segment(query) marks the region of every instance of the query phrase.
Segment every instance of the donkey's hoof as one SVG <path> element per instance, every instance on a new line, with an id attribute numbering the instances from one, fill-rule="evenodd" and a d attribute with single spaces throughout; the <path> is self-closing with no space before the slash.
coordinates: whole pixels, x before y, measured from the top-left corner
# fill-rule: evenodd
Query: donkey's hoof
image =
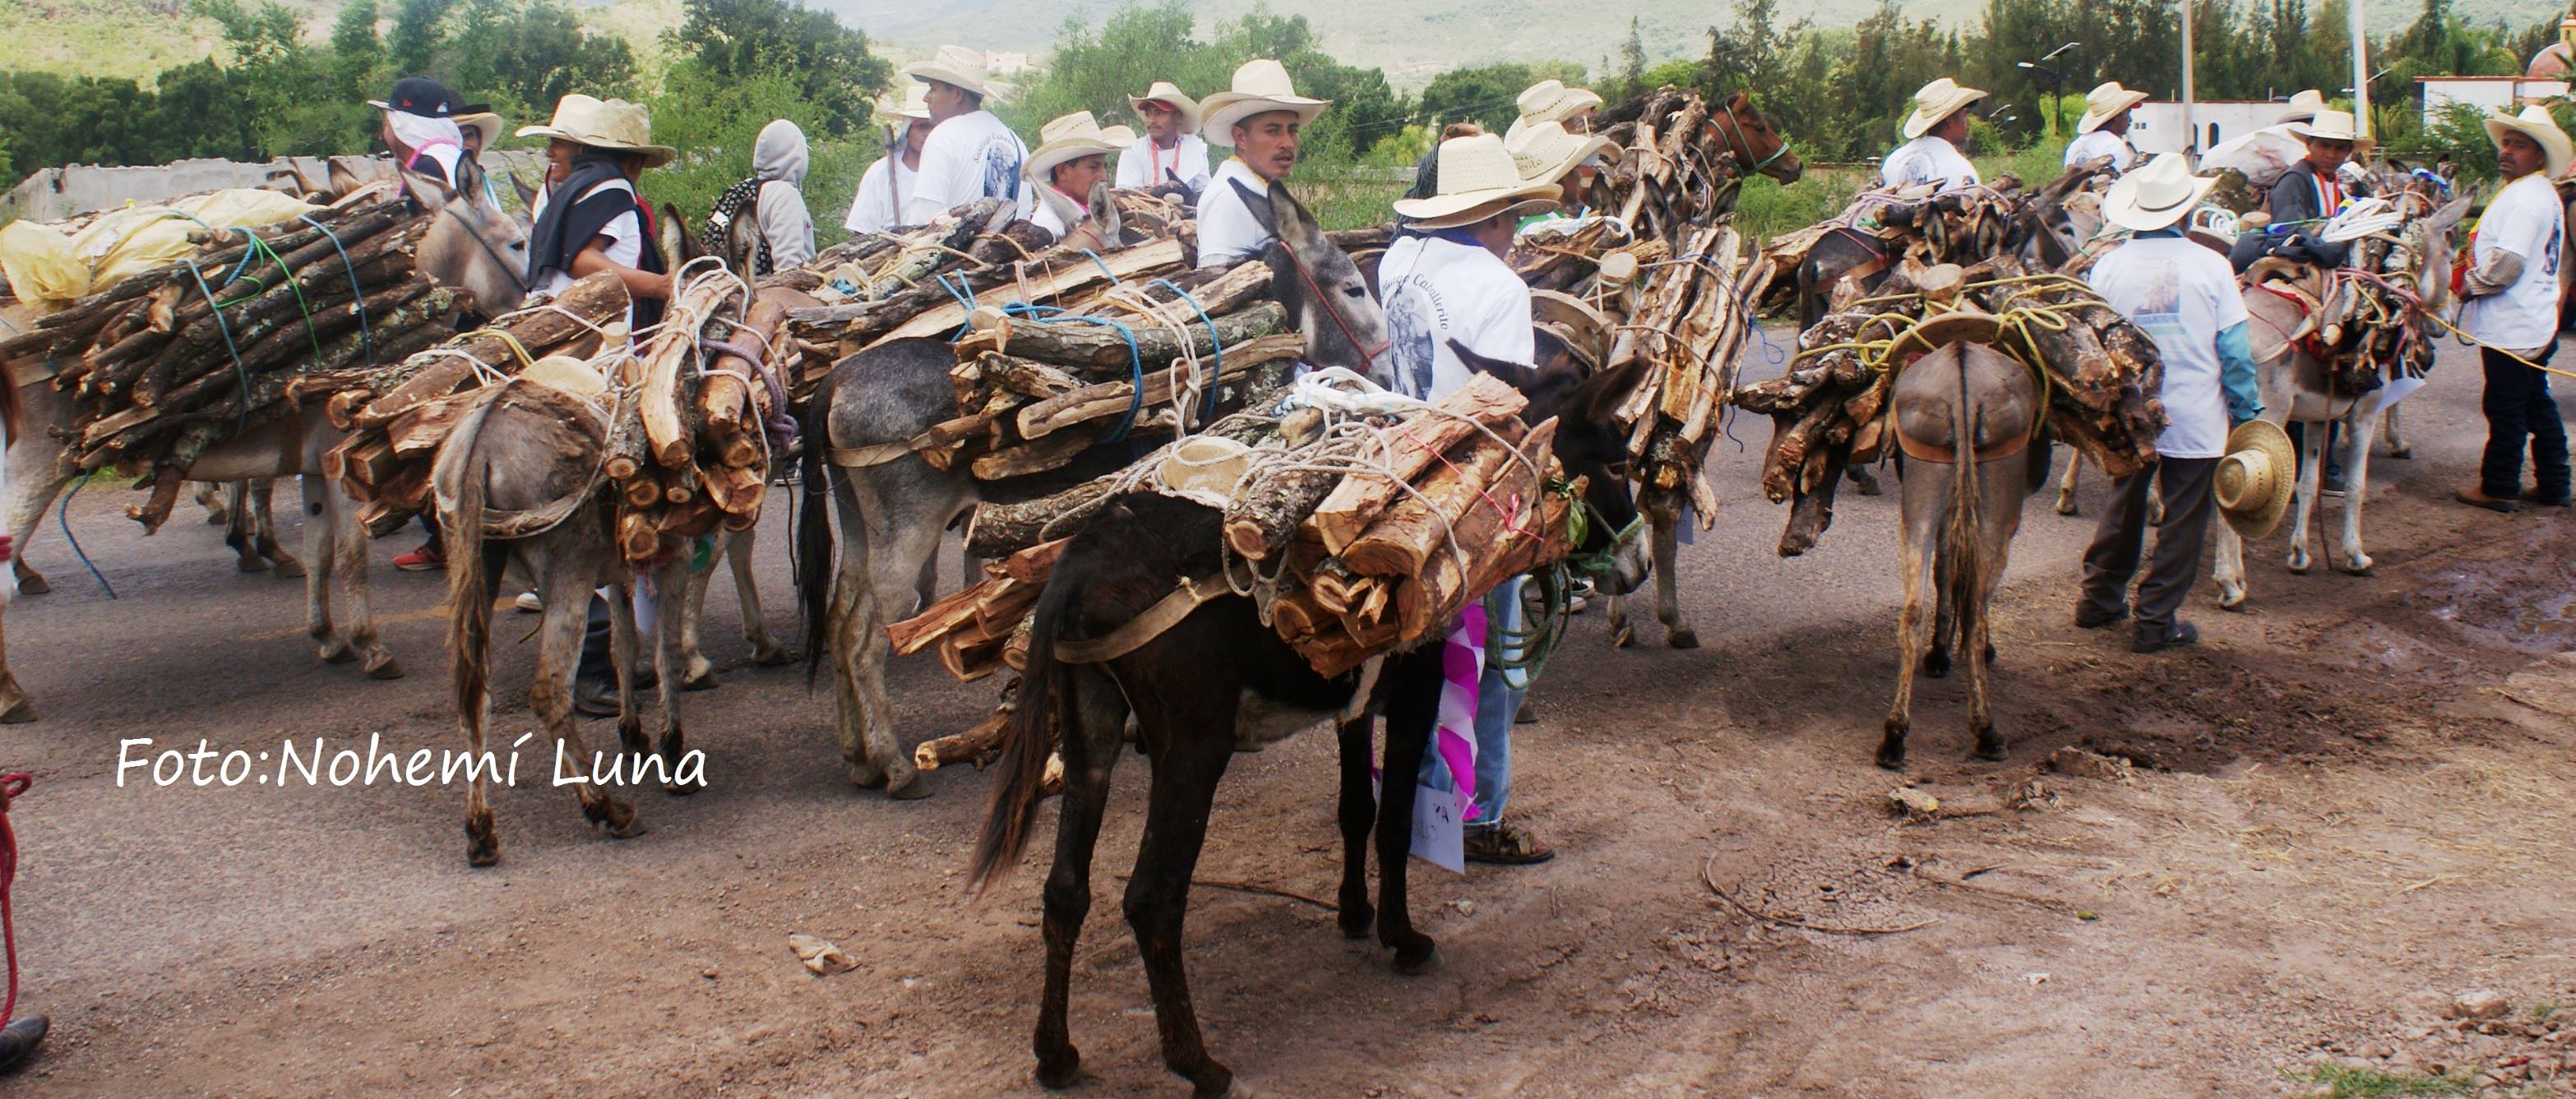
<path id="1" fill-rule="evenodd" d="M 2314 569 L 2314 561 L 2310 554 L 2303 550 L 2295 551 L 2286 558 L 2285 563 L 2289 572 L 2296 575 L 2306 575 Z"/>
<path id="2" fill-rule="evenodd" d="M 0 704 L 0 724 L 20 724 L 36 721 L 38 716 L 30 700 L 21 694 Z"/>
<path id="3" fill-rule="evenodd" d="M 1668 642 L 1671 648 L 1684 650 L 1697 649 L 1701 645 L 1695 631 L 1687 627 L 1673 628 L 1668 635 Z"/>
<path id="4" fill-rule="evenodd" d="M 1610 634 L 1610 644 L 1615 649 L 1623 649 L 1633 647 L 1635 643 L 1635 630 L 1631 624 L 1621 621 L 1612 626 Z"/>
<path id="5" fill-rule="evenodd" d="M 1989 730 L 1979 735 L 1971 757 L 1977 760 L 1991 762 L 2005 761 L 2008 757 L 2008 746 L 2001 737 Z"/>
<path id="6" fill-rule="evenodd" d="M 887 794 L 891 799 L 900 801 L 917 800 L 930 797 L 933 792 L 929 784 L 917 770 L 909 770 L 899 779 L 889 777 L 887 784 Z"/>
<path id="7" fill-rule="evenodd" d="M 398 659 L 389 652 L 379 652 L 368 659 L 364 667 L 365 674 L 371 678 L 379 680 L 394 680 L 403 678 L 407 673 Z"/>
<path id="8" fill-rule="evenodd" d="M 1346 939 L 1357 940 L 1368 938 L 1374 929 L 1375 914 L 1373 909 L 1365 904 L 1345 906 L 1337 915 L 1337 925 Z"/>
<path id="9" fill-rule="evenodd" d="M 2390 458 L 2400 460 L 2409 460 L 2414 456 L 2411 445 L 2391 446 L 2388 454 Z"/>
<path id="10" fill-rule="evenodd" d="M 750 662 L 754 667 L 779 667 L 795 663 L 795 658 L 787 650 L 773 642 L 768 644 L 756 647 Z"/>
<path id="11" fill-rule="evenodd" d="M 1852 470 L 1851 480 L 1856 492 L 1863 496 L 1879 496 L 1882 490 L 1878 479 L 1872 474 L 1864 470 Z"/>
<path id="12" fill-rule="evenodd" d="M 306 576 L 306 568 L 295 558 L 281 558 L 274 563 L 273 576 L 282 579 L 298 579 Z"/>
<path id="13" fill-rule="evenodd" d="M 319 659 L 328 664 L 345 664 L 358 659 L 358 654 L 343 641 L 327 641 L 318 647 L 317 652 Z"/>
<path id="14" fill-rule="evenodd" d="M 1436 973 L 1442 968 L 1443 959 L 1435 941 L 1426 936 L 1416 935 L 1420 942 L 1398 947 L 1392 959 L 1392 966 L 1397 973 L 1408 976 L 1424 976 Z"/>
<path id="15" fill-rule="evenodd" d="M 1922 659 L 1921 674 L 1931 678 L 1946 678 L 1952 667 L 1952 658 L 1946 649 L 1936 648 L 1927 651 Z"/>
<path id="16" fill-rule="evenodd" d="M 631 805 L 614 798 L 607 798 L 603 807 L 591 815 L 594 822 L 600 824 L 612 838 L 622 839 L 631 838 L 644 834 L 647 828 Z"/>
<path id="17" fill-rule="evenodd" d="M 1068 1041 L 1057 1055 L 1050 1057 L 1041 1057 L 1035 1071 L 1035 1077 L 1042 1086 L 1051 1089 L 1062 1089 L 1074 1086 L 1079 1080 L 1080 1055 L 1078 1049 Z"/>
<path id="18" fill-rule="evenodd" d="M 2079 514 L 2079 504 L 2072 496 L 2061 496 L 2055 506 L 2056 513 L 2063 516 L 2075 516 Z"/>
<path id="19" fill-rule="evenodd" d="M 18 593 L 28 595 L 47 594 L 52 590 L 49 582 L 40 574 L 30 572 L 19 576 L 17 587 Z"/>
<path id="20" fill-rule="evenodd" d="M 493 832 L 492 818 L 488 810 L 480 814 L 470 816 L 465 826 L 468 839 L 467 858 L 470 866 L 485 867 L 495 865 L 499 860 L 497 840 Z"/>
<path id="21" fill-rule="evenodd" d="M 711 664 L 702 669 L 694 671 L 681 680 L 681 690 L 692 692 L 710 690 L 720 686 L 720 680 Z"/>
<path id="22" fill-rule="evenodd" d="M 2356 556 L 2348 560 L 2345 571 L 2351 575 L 2358 577 L 2370 577 L 2375 575 L 2375 561 L 2367 556 Z"/>
<path id="23" fill-rule="evenodd" d="M 1875 765 L 1888 770 L 1901 770 L 1905 760 L 1906 751 L 1905 740 L 1909 727 L 1907 723 L 1892 720 L 1887 723 L 1881 744 L 1875 755 Z"/>
<path id="24" fill-rule="evenodd" d="M 272 564 L 264 559 L 254 556 L 237 557 L 237 571 L 244 573 L 256 573 L 270 570 Z"/>

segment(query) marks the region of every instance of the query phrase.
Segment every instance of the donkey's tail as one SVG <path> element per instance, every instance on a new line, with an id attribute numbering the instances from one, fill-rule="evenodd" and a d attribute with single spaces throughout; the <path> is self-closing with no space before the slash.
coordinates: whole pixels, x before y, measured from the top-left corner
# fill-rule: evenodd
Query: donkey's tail
<path id="1" fill-rule="evenodd" d="M 834 573 L 835 540 L 828 512 L 830 469 L 824 459 L 830 447 L 829 416 L 833 390 L 832 377 L 828 375 L 796 415 L 802 443 L 800 489 L 794 545 L 794 580 L 799 602 L 810 691 L 825 659 L 827 626 Z"/>
<path id="2" fill-rule="evenodd" d="M 480 445 L 480 436 L 497 401 L 484 401 L 472 410 L 445 445 L 453 454 L 443 448 L 434 475 L 442 491 L 440 522 L 447 548 L 449 603 L 448 647 L 451 654 L 453 682 L 460 725 L 472 744 L 480 744 L 488 697 L 488 642 L 495 570 L 486 559 L 484 520 L 490 459 Z"/>
<path id="3" fill-rule="evenodd" d="M 1961 345 L 1953 345 L 1960 386 L 1954 408 L 1953 498 L 1951 516 L 1943 552 L 1950 562 L 1951 588 L 1940 596 L 1951 601 L 1959 648 L 1969 660 L 1982 658 L 1968 649 L 1986 610 L 1975 596 L 1983 572 L 1982 519 L 1976 439 L 1978 412 L 1971 404 L 1969 390 L 1970 359 Z"/>
<path id="4" fill-rule="evenodd" d="M 1059 728 L 1068 744 L 1081 735 L 1076 701 L 1053 649 L 1072 601 L 1084 585 L 1063 566 L 1075 563 L 1069 559 L 1059 566 L 1035 605 L 1031 638 L 1008 729 L 997 764 L 990 809 L 978 840 L 969 871 L 969 887 L 979 889 L 999 871 L 1020 861 L 1035 820 L 1051 745 Z"/>

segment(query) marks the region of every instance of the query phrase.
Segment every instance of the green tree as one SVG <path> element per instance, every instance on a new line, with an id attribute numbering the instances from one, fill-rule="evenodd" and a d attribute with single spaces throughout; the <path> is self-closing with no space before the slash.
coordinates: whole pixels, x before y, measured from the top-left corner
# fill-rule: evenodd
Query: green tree
<path id="1" fill-rule="evenodd" d="M 377 80 L 379 68 L 386 62 L 385 47 L 377 31 L 380 12 L 375 0 L 350 0 L 339 12 L 330 40 L 331 63 L 339 96 L 344 99 L 360 99 Z"/>
<path id="2" fill-rule="evenodd" d="M 445 38 L 441 26 L 456 0 L 398 0 L 393 24 L 385 44 L 387 55 L 400 75 L 418 75 L 431 69 L 434 53 Z"/>
<path id="3" fill-rule="evenodd" d="M 747 81 L 774 70 L 791 76 L 803 100 L 819 109 L 818 131 L 838 137 L 863 127 L 870 115 L 870 100 L 888 85 L 892 66 L 872 53 L 867 35 L 841 24 L 831 14 L 776 0 L 686 0 L 684 23 L 668 33 L 668 41 L 716 81 Z"/>
<path id="4" fill-rule="evenodd" d="M 1580 87 L 1585 75 L 1581 65 L 1562 62 L 1544 62 L 1535 64 L 1506 63 L 1449 70 L 1434 77 L 1419 98 L 1416 112 L 1424 118 L 1446 122 L 1470 119 L 1499 134 L 1517 117 L 1517 97 L 1524 89 L 1541 80 L 1552 78 Z"/>

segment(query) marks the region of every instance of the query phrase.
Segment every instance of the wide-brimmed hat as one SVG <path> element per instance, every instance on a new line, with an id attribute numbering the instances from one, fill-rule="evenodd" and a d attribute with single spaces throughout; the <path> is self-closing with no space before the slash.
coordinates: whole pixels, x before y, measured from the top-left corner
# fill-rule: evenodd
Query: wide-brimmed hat
<path id="1" fill-rule="evenodd" d="M 1241 65 L 1233 75 L 1229 89 L 1206 97 L 1200 104 L 1204 130 L 1226 136 L 1234 125 L 1251 116 L 1276 111 L 1295 111 L 1301 124 L 1311 123 L 1331 102 L 1296 95 L 1290 76 L 1278 60 L 1256 59 Z"/>
<path id="2" fill-rule="evenodd" d="M 1393 210 L 1423 229 L 1441 229 L 1473 224 L 1504 214 L 1519 216 L 1554 208 L 1558 185 L 1552 181 L 1533 182 L 1523 178 L 1502 139 L 1488 133 L 1442 141 L 1437 153 L 1438 191 L 1432 197 L 1395 200 Z"/>
<path id="3" fill-rule="evenodd" d="M 1598 108 L 1604 103 L 1602 97 L 1588 89 L 1569 87 L 1559 80 L 1553 78 L 1540 81 L 1526 89 L 1517 97 L 1518 115 L 1505 134 L 1507 144 L 1528 128 L 1544 122 L 1563 122 L 1586 110 Z"/>
<path id="4" fill-rule="evenodd" d="M 2150 93 L 2126 89 L 2114 80 L 2096 86 L 2086 97 L 2086 109 L 2074 131 L 2079 135 L 2089 133 L 2148 98 Z"/>
<path id="5" fill-rule="evenodd" d="M 1054 167 L 1083 156 L 1115 152 L 1129 142 L 1119 142 L 1103 131 L 1090 111 L 1079 111 L 1050 120 L 1041 130 L 1041 144 L 1027 156 L 1024 169 L 1027 179 L 1044 183 Z"/>
<path id="6" fill-rule="evenodd" d="M 2350 112 L 2319 109 L 2311 119 L 2289 123 L 2286 129 L 2304 139 L 2356 142 L 2360 140 L 2354 117 Z"/>
<path id="7" fill-rule="evenodd" d="M 1902 132 L 1905 139 L 1909 141 L 1920 137 L 1947 118 L 1987 95 L 1985 91 L 1959 85 L 1948 77 L 1941 77 L 1924 86 L 1914 96 L 1915 109 L 1905 122 Z"/>
<path id="8" fill-rule="evenodd" d="M 2524 106 L 2519 114 L 2508 114 L 2499 109 L 2493 112 L 2483 121 L 2490 140 L 2500 144 L 2505 131 L 2519 132 L 2530 138 L 2543 149 L 2546 160 L 2545 175 L 2553 180 L 2566 173 L 2572 159 L 2576 159 L 2576 145 L 2558 125 L 2548 109 L 2538 104 Z"/>
<path id="9" fill-rule="evenodd" d="M 2226 442 L 2227 455 L 2220 458 L 2214 472 L 2214 496 L 2222 519 L 2244 539 L 2259 539 L 2271 534 L 2291 506 L 2297 471 L 2297 458 L 2293 444 L 2281 426 L 2263 419 L 2243 423 L 2231 431 Z"/>
<path id="10" fill-rule="evenodd" d="M 642 154 L 649 168 L 667 164 L 677 156 L 674 148 L 650 143 L 649 111 L 643 105 L 615 99 L 603 100 L 579 92 L 561 97 L 548 124 L 522 127 L 515 132 L 521 137 L 537 136 L 563 140 L 598 149 Z"/>
<path id="11" fill-rule="evenodd" d="M 488 104 L 468 104 L 451 120 L 462 130 L 471 130 L 481 135 L 481 148 L 490 149 L 501 135 L 505 127 L 504 120 L 496 113 L 491 111 Z"/>
<path id="12" fill-rule="evenodd" d="M 2217 183 L 2215 178 L 2194 176 L 2183 153 L 2163 153 L 2116 181 L 2105 195 L 2101 206 L 2106 221 L 2134 231 L 2147 231 L 2164 228 L 2188 215 Z"/>
<path id="13" fill-rule="evenodd" d="M 1201 124 L 1201 105 L 1181 92 L 1175 85 L 1167 81 L 1155 81 L 1144 95 L 1130 97 L 1131 106 L 1140 112 L 1147 102 L 1158 102 L 1175 109 L 1181 116 L 1180 133 L 1197 132 Z"/>
<path id="14" fill-rule="evenodd" d="M 426 77 L 403 77 L 394 83 L 384 99 L 367 101 L 367 105 L 375 109 L 400 112 L 428 118 L 451 119 L 462 112 L 460 98 L 440 82 Z"/>
<path id="15" fill-rule="evenodd" d="M 1521 178 L 1533 182 L 1556 183 L 1591 157 L 1615 148 L 1615 143 L 1602 136 L 1572 134 L 1558 121 L 1551 120 L 1534 124 L 1505 140 Z"/>
<path id="16" fill-rule="evenodd" d="M 2284 112 L 2275 120 L 2275 124 L 2310 120 L 2329 106 L 2321 91 L 2310 89 L 2293 94 L 2286 102 Z"/>
<path id="17" fill-rule="evenodd" d="M 936 81 L 952 85 L 984 97 L 999 98 L 996 89 L 990 82 L 989 59 L 984 52 L 953 45 L 943 45 L 937 49 L 932 60 L 906 65 L 902 71 L 904 75 L 918 81 Z"/>

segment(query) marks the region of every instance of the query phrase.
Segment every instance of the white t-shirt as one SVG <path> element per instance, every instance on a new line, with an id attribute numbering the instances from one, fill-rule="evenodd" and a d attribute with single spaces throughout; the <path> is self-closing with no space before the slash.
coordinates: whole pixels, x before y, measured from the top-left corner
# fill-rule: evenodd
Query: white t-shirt
<path id="1" fill-rule="evenodd" d="M 1167 175 L 1174 175 L 1194 192 L 1202 190 L 1211 175 L 1207 144 L 1194 133 L 1179 136 L 1175 149 L 1167 151 L 1156 148 L 1150 135 L 1141 137 L 1119 155 L 1114 185 L 1122 189 L 1141 189 L 1163 184 Z"/>
<path id="2" fill-rule="evenodd" d="M 1887 187 L 1898 188 L 1924 183 L 1935 183 L 1943 190 L 1980 184 L 1981 177 L 1971 162 L 1946 140 L 1928 134 L 1899 147 L 1887 156 L 1882 165 L 1882 180 Z"/>
<path id="3" fill-rule="evenodd" d="M 2497 347 L 2516 350 L 2544 347 L 2556 338 L 2559 312 L 2559 271 L 2564 211 L 2545 173 L 2534 172 L 2510 183 L 2497 196 L 2476 225 L 2472 263 L 2482 267 L 2498 249 L 2522 256 L 2524 265 L 2520 280 L 2498 293 L 2468 300 L 2464 305 L 2462 327 L 2478 339 Z"/>
<path id="4" fill-rule="evenodd" d="M 1527 365 L 1535 356 L 1530 289 L 1507 264 L 1483 247 L 1439 236 L 1407 236 L 1393 242 L 1381 258 L 1379 274 L 1390 336 L 1389 356 L 1399 393 L 1434 401 L 1467 383 L 1473 374 L 1447 344 L 1453 338 L 1481 356 Z"/>
<path id="5" fill-rule="evenodd" d="M 598 234 L 610 238 L 604 255 L 609 261 L 629 268 L 640 269 L 644 237 L 640 213 L 628 212 L 612 218 Z M 557 297 L 577 280 L 561 268 L 549 268 L 536 291 Z M 611 179 L 595 185 L 581 197 L 585 198 L 606 191 L 623 191 L 631 195 L 635 194 L 632 185 L 624 179 Z M 539 191 L 530 209 L 532 223 L 542 218 L 549 204 L 551 188 Z M 625 320 L 631 328 L 633 320 L 631 305 Z"/>
<path id="6" fill-rule="evenodd" d="M 852 208 L 845 222 L 845 228 L 854 233 L 872 233 L 889 231 L 901 224 L 898 197 L 911 195 L 916 189 L 917 174 L 898 154 L 881 157 L 866 170 L 858 187 Z"/>
<path id="7" fill-rule="evenodd" d="M 1237 180 L 1256 194 L 1267 194 L 1269 184 L 1238 159 L 1230 158 L 1216 168 L 1199 200 L 1197 227 L 1198 266 L 1203 267 L 1228 267 L 1257 256 L 1274 237 L 1254 216 L 1228 182 Z"/>
<path id="8" fill-rule="evenodd" d="M 2063 167 L 2073 168 L 2084 162 L 2105 156 L 2113 157 L 2112 170 L 2116 173 L 2125 173 L 2137 157 L 2134 147 L 2123 137 L 2101 129 L 2096 129 L 2079 136 L 2069 143 L 2064 155 Z"/>
<path id="9" fill-rule="evenodd" d="M 943 121 L 934 128 L 922 152 L 914 193 L 904 196 L 901 220 L 904 225 L 923 226 L 951 208 L 987 197 L 1017 199 L 1019 217 L 1028 217 L 1032 206 L 1021 171 L 1029 153 L 1022 140 L 991 112 L 980 110 Z"/>
<path id="10" fill-rule="evenodd" d="M 1087 204 L 1077 200 L 1049 184 L 1035 183 L 1030 186 L 1036 197 L 1035 209 L 1029 220 L 1049 233 L 1055 241 L 1062 241 L 1070 226 L 1085 220 L 1089 213 Z"/>
<path id="11" fill-rule="evenodd" d="M 2201 245 L 2182 237 L 2135 238 L 2104 255 L 2090 271 L 2087 282 L 2117 310 L 2144 330 L 2156 345 L 2163 366 L 2162 399 L 2170 422 L 2155 444 L 2160 455 L 2178 458 L 2215 458 L 2224 456 L 2230 418 L 2216 346 L 2217 335 L 2249 319 L 2241 293 L 2228 259 Z"/>

